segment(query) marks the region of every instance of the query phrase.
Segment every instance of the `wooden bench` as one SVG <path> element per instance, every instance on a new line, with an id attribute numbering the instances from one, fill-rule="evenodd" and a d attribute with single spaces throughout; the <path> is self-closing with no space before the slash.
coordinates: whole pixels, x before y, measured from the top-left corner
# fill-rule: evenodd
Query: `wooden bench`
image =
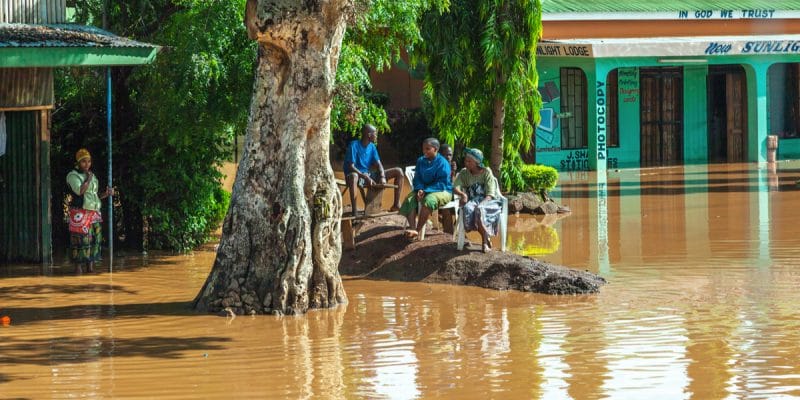
<path id="1" fill-rule="evenodd" d="M 454 234 L 454 229 L 456 212 L 458 204 L 458 200 L 455 200 L 454 206 L 450 206 L 451 202 L 446 206 L 442 207 L 438 210 L 440 215 L 442 227 L 442 231 L 449 234 Z"/>
<path id="2" fill-rule="evenodd" d="M 358 232 L 354 228 L 354 221 L 380 217 L 383 216 L 397 214 L 397 212 L 389 212 L 383 210 L 382 199 L 382 193 L 384 189 L 396 189 L 398 185 L 388 184 L 376 184 L 366 188 L 366 194 L 363 188 L 359 187 L 360 194 L 365 206 L 365 210 L 363 214 L 357 212 L 355 216 L 342 216 L 340 220 L 343 248 L 351 250 L 355 249 L 355 238 Z M 345 180 L 336 178 L 336 182 L 338 186 L 344 188 L 342 196 L 349 190 Z M 357 209 L 356 205 L 352 204 L 350 209 Z"/>
<path id="3" fill-rule="evenodd" d="M 354 250 L 356 247 L 355 242 L 355 238 L 358 232 L 354 228 L 353 222 L 355 221 L 368 219 L 397 214 L 397 212 L 390 212 L 386 211 L 378 214 L 362 214 L 354 216 L 341 216 L 340 221 L 343 248 L 349 250 Z"/>
<path id="4" fill-rule="evenodd" d="M 368 186 L 365 194 L 364 188 L 359 187 L 360 193 L 365 205 L 365 213 L 368 215 L 378 214 L 383 212 L 382 199 L 382 191 L 388 188 L 397 189 L 398 186 L 393 184 L 377 184 L 377 183 L 369 187 Z M 348 189 L 348 187 L 345 181 L 341 179 L 336 179 L 337 185 L 344 188 L 342 195 L 344 195 Z M 352 204 L 350 209 L 356 209 L 356 205 Z"/>

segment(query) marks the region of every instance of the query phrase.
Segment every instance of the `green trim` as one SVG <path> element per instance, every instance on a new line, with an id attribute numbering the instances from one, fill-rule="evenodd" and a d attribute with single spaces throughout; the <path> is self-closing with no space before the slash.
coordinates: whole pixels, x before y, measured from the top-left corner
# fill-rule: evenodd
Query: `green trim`
<path id="1" fill-rule="evenodd" d="M 708 95 L 707 91 L 708 65 L 683 65 L 683 83 L 684 87 L 683 110 L 683 151 L 685 164 L 702 163 L 708 163 L 708 142 L 709 138 L 708 115 Z"/>
<path id="2" fill-rule="evenodd" d="M 769 64 L 765 63 L 757 63 L 750 65 L 743 65 L 747 78 L 748 121 L 747 146 L 747 160 L 751 162 L 766 162 L 767 154 L 766 144 L 768 132 L 768 125 L 769 111 L 767 107 L 768 97 L 768 76 Z"/>
<path id="3" fill-rule="evenodd" d="M 800 1 L 795 0 L 776 2 L 772 1 L 734 0 L 718 0 L 714 1 L 690 0 L 657 1 L 647 0 L 594 0 L 590 1 L 582 0 L 542 0 L 543 14 L 552 13 L 583 12 L 657 12 L 680 11 L 721 10 L 761 9 L 772 10 L 800 10 Z"/>
<path id="4" fill-rule="evenodd" d="M 141 65 L 151 63 L 155 58 L 158 51 L 158 47 L 97 47 L 89 48 L 61 47 L 59 48 L 0 48 L 0 67 L 7 68 L 36 67 L 92 66 Z"/>

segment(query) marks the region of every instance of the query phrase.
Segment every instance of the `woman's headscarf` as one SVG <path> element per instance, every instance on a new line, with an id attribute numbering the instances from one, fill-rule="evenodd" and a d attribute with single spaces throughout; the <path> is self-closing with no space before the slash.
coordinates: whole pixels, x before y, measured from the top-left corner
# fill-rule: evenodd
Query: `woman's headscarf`
<path id="1" fill-rule="evenodd" d="M 76 156 L 76 163 L 78 163 L 84 159 L 91 159 L 91 156 L 88 150 L 84 148 L 82 148 L 77 151 L 75 158 Z"/>
<path id="2" fill-rule="evenodd" d="M 465 157 L 467 157 L 471 158 L 477 162 L 480 167 L 484 167 L 483 162 L 484 158 L 483 154 L 480 150 L 472 148 L 466 148 L 465 151 Z"/>

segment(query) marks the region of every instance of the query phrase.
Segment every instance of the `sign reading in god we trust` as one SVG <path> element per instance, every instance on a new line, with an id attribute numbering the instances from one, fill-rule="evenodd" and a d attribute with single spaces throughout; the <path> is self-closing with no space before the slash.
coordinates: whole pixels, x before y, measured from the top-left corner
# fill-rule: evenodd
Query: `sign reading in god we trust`
<path id="1" fill-rule="evenodd" d="M 728 9 L 726 10 L 706 10 L 684 11 L 678 11 L 677 19 L 766 19 L 789 18 L 796 17 L 796 13 L 777 11 L 774 9 Z"/>
<path id="2" fill-rule="evenodd" d="M 591 45 L 585 44 L 574 44 L 552 43 L 537 43 L 536 56 L 553 57 L 591 57 L 593 56 Z"/>

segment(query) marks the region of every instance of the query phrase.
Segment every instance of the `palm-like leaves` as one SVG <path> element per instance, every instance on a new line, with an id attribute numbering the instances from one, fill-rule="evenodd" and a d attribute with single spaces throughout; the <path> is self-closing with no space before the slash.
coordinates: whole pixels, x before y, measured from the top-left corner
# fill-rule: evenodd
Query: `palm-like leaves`
<path id="1" fill-rule="evenodd" d="M 469 145 L 488 149 L 494 109 L 492 105 L 495 99 L 501 99 L 505 105 L 505 116 L 503 127 L 504 149 L 491 149 L 492 152 L 502 151 L 507 160 L 513 160 L 520 149 L 528 150 L 541 103 L 537 89 L 538 77 L 535 66 L 535 46 L 541 34 L 541 5 L 539 0 L 453 0 L 448 13 L 429 12 L 423 17 L 422 28 L 423 43 L 418 49 L 418 56 L 427 66 L 425 93 L 430 97 L 434 115 L 433 122 L 441 137 L 448 142 L 462 141 Z"/>

